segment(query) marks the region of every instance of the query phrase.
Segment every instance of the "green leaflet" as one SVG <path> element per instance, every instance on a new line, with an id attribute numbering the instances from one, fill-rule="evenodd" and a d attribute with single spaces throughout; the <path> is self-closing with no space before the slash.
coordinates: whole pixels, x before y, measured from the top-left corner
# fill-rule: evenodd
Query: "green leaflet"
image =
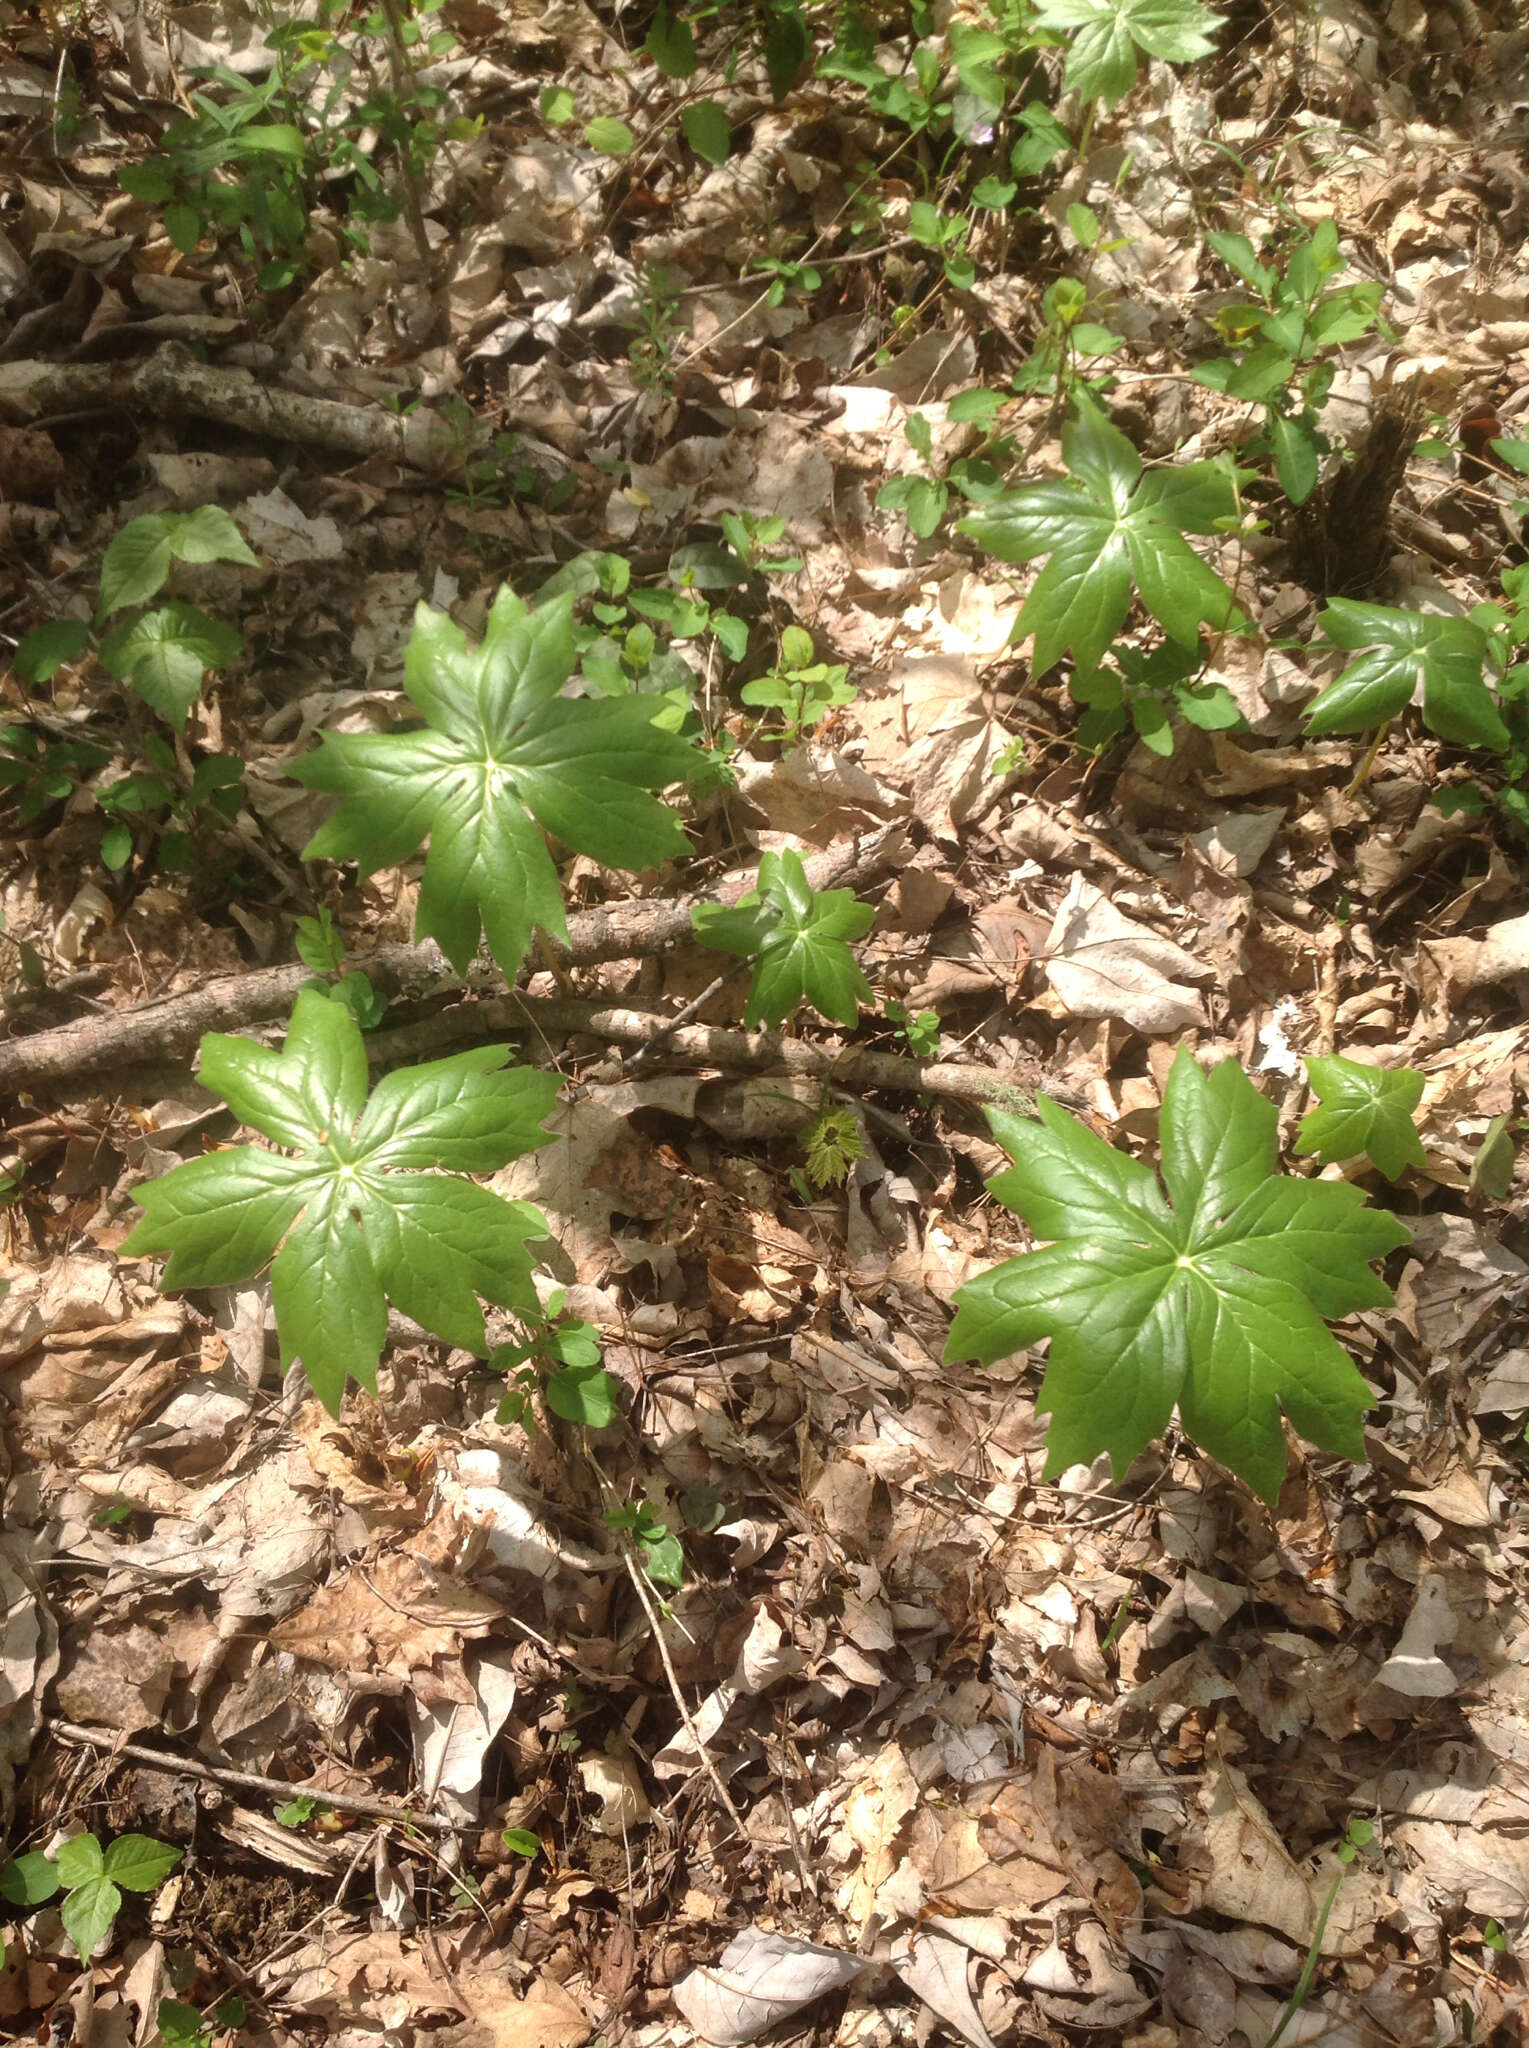
<path id="1" fill-rule="evenodd" d="M 1339 1056 L 1308 1056 L 1305 1062 L 1309 1080 L 1321 1106 L 1309 1112 L 1301 1121 L 1295 1150 L 1315 1154 L 1322 1164 L 1366 1155 L 1388 1179 L 1396 1180 L 1407 1165 L 1424 1166 L 1426 1157 L 1411 1115 L 1422 1098 L 1424 1075 L 1409 1069 L 1386 1070 Z"/>
<path id="2" fill-rule="evenodd" d="M 1422 613 L 1335 597 L 1317 619 L 1329 646 L 1360 654 L 1335 681 L 1322 690 L 1306 713 L 1312 735 L 1369 730 L 1400 714 L 1421 688 L 1423 718 L 1431 730 L 1454 744 L 1507 749 L 1511 738 L 1485 679 L 1494 646 L 1490 634 L 1474 619 Z"/>
<path id="3" fill-rule="evenodd" d="M 1214 461 L 1146 472 L 1135 448 L 1087 394 L 1080 393 L 1061 440 L 1070 478 L 1021 486 L 970 513 L 957 528 L 1003 562 L 1021 563 L 1049 556 L 1014 625 L 1012 640 L 1034 634 L 1033 669 L 1040 675 L 1070 649 L 1080 670 L 1096 669 L 1128 615 L 1134 584 L 1147 608 L 1178 645 L 1195 648 L 1202 623 L 1221 631 L 1243 621 L 1232 591 L 1185 542 L 1184 532 L 1209 533 L 1236 513 L 1236 472 Z"/>
<path id="4" fill-rule="evenodd" d="M 762 855 L 757 885 L 732 908 L 698 906 L 691 917 L 700 943 L 714 949 L 758 956 L 745 1013 L 745 1024 L 778 1026 L 805 1000 L 827 1018 L 847 1027 L 857 1023 L 860 1003 L 872 1004 L 874 997 L 848 946 L 865 935 L 875 915 L 872 906 L 860 904 L 847 889 L 813 893 L 799 856 L 790 850 Z"/>
<path id="5" fill-rule="evenodd" d="M 1221 26 L 1220 17 L 1196 0 L 1040 0 L 1034 17 L 1038 26 L 1077 32 L 1066 57 L 1064 87 L 1086 99 L 1099 99 L 1112 109 L 1134 85 L 1137 71 L 1137 48 L 1173 63 L 1189 63 L 1214 50 L 1213 32 Z"/>
<path id="6" fill-rule="evenodd" d="M 227 561 L 258 567 L 258 562 L 230 515 L 217 506 L 205 505 L 186 513 L 145 514 L 126 523 L 107 547 L 102 562 L 99 593 L 98 621 L 121 609 L 148 602 L 163 585 L 175 560 L 196 564 Z"/>
<path id="7" fill-rule="evenodd" d="M 427 838 L 429 846 L 416 919 L 416 937 L 434 937 L 460 973 L 474 956 L 482 929 L 504 974 L 513 979 L 538 924 L 557 937 L 567 935 L 561 887 L 542 831 L 607 865 L 640 871 L 686 848 L 679 816 L 648 793 L 694 773 L 698 758 L 687 743 L 653 726 L 661 702 L 643 694 L 600 702 L 564 699 L 559 693 L 575 665 L 570 592 L 531 611 L 505 587 L 493 603 L 482 644 L 473 651 L 448 615 L 420 605 L 406 657 L 405 691 L 427 724 L 408 733 L 324 735 L 321 748 L 290 769 L 296 780 L 344 799 L 306 848 L 303 857 L 357 861 L 363 875 L 407 861 Z"/>
<path id="8" fill-rule="evenodd" d="M 1037 1410 L 1049 1414 L 1047 1476 L 1108 1451 L 1117 1475 L 1166 1427 L 1176 1405 L 1184 1431 L 1272 1503 L 1286 1471 L 1281 1409 L 1301 1434 L 1327 1450 L 1362 1459 L 1361 1418 L 1374 1396 L 1324 1321 L 1393 1299 L 1370 1264 L 1408 1239 L 1407 1228 L 1391 1214 L 1366 1209 L 1363 1193 L 1345 1183 L 1289 1178 L 1276 1173 L 1276 1111 L 1233 1060 L 1207 1074 L 1181 1049 L 1164 1096 L 1160 1178 L 1041 1097 L 1038 1122 L 989 1111 L 990 1124 L 1016 1164 L 988 1184 L 995 1196 L 1027 1221 L 1045 1248 L 1010 1260 L 960 1290 L 946 1357 L 989 1362 L 1052 1339 Z"/>
<path id="9" fill-rule="evenodd" d="M 202 1040 L 200 1078 L 226 1100 L 237 1117 L 285 1151 L 240 1146 L 191 1161 L 135 1191 L 145 1215 L 122 1248 L 128 1256 L 169 1252 L 163 1286 L 232 1285 L 269 1264 L 283 1366 L 299 1358 L 317 1395 L 335 1413 L 349 1377 L 374 1390 L 390 1302 L 446 1342 L 481 1354 L 487 1348 L 480 1298 L 537 1317 L 527 1242 L 549 1234 L 541 1213 L 459 1176 L 491 1172 L 547 1141 L 541 1123 L 559 1089 L 558 1077 L 519 1069 L 501 1073 L 509 1049 L 487 1046 L 387 1075 L 367 1097 L 367 1060 L 361 1031 L 348 1004 L 311 987 L 299 995 L 285 1046 L 278 1052 L 238 1037 L 210 1034 Z"/>

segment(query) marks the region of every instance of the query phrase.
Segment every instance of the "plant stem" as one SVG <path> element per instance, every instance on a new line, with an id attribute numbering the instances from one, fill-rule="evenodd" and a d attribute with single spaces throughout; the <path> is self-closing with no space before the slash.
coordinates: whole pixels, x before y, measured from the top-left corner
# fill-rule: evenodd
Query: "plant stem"
<path id="1" fill-rule="evenodd" d="M 1327 1923 L 1345 1872 L 1341 1867 L 1331 1883 L 1317 1919 L 1316 1925 L 1301 1974 L 1264 2048 L 1275 2048 L 1305 2001 L 1321 1959 L 1321 1947 Z"/>

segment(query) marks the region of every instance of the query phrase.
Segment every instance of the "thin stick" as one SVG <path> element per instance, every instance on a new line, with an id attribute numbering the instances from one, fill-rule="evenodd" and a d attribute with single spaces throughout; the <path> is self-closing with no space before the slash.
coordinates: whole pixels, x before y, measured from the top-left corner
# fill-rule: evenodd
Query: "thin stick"
<path id="1" fill-rule="evenodd" d="M 45 1718 L 45 1728 L 67 1742 L 138 1762 L 174 1774 L 264 1793 L 286 1800 L 305 1794 L 339 1811 L 440 1835 L 476 1832 L 480 1823 L 453 1823 L 434 1815 L 416 1812 L 392 1803 L 290 1782 L 231 1768 L 215 1767 L 198 1758 L 181 1757 L 134 1743 L 120 1743 L 103 1731 L 96 1731 L 53 1717 Z"/>
<path id="2" fill-rule="evenodd" d="M 661 1658 L 672 1695 L 687 1732 L 722 1804 L 740 1835 L 746 1835 L 745 1824 L 699 1732 L 682 1692 L 657 1612 L 641 1571 L 630 1548 L 623 1544 L 622 1552 L 627 1571 L 642 1604 Z"/>
<path id="3" fill-rule="evenodd" d="M 750 957 L 736 962 L 716 977 L 670 1019 L 666 1020 L 651 1038 L 623 1061 L 621 1072 L 624 1079 L 632 1077 L 670 1041 L 675 1033 L 691 1022 L 703 1007 L 745 969 L 754 963 Z"/>

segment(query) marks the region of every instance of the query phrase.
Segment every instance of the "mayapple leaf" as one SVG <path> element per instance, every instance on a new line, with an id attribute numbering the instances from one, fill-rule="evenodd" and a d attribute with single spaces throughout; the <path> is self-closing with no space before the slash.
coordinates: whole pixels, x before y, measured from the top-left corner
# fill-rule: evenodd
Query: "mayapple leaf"
<path id="1" fill-rule="evenodd" d="M 1320 1106 L 1306 1114 L 1299 1128 L 1295 1150 L 1315 1154 L 1321 1165 L 1366 1155 L 1388 1179 L 1396 1180 L 1407 1165 L 1424 1166 L 1426 1157 L 1412 1117 L 1424 1091 L 1424 1075 L 1406 1068 L 1388 1070 L 1337 1056 L 1308 1056 L 1305 1063 L 1309 1080 Z"/>
<path id="2" fill-rule="evenodd" d="M 558 1076 L 503 1068 L 509 1049 L 488 1046 L 387 1075 L 367 1098 L 367 1060 L 361 1030 L 349 1005 L 314 987 L 299 994 L 285 1045 L 278 1052 L 239 1037 L 210 1034 L 202 1039 L 201 1079 L 227 1101 L 237 1117 L 285 1151 L 239 1146 L 192 1160 L 135 1191 L 145 1214 L 122 1248 L 128 1256 L 168 1252 L 163 1287 L 230 1285 L 269 1265 L 283 1367 L 299 1359 L 325 1407 L 336 1413 L 348 1378 L 374 1390 L 390 1302 L 446 1342 L 481 1354 L 487 1349 L 481 1299 L 538 1316 L 527 1242 L 549 1235 L 541 1213 L 459 1176 L 491 1172 L 547 1141 L 541 1124 L 559 1088 Z"/>
<path id="3" fill-rule="evenodd" d="M 1428 727 L 1450 743 L 1507 749 L 1511 738 L 1484 677 L 1490 647 L 1487 634 L 1473 619 L 1427 614 L 1335 597 L 1317 619 L 1329 646 L 1360 654 L 1335 681 L 1324 688 L 1307 710 L 1308 731 L 1314 735 L 1371 730 L 1401 713 L 1421 688 L 1423 717 Z"/>
<path id="4" fill-rule="evenodd" d="M 1108 1451 L 1117 1476 L 1166 1427 L 1176 1406 L 1186 1434 L 1273 1503 L 1287 1465 L 1280 1410 L 1301 1435 L 1331 1452 L 1362 1459 L 1361 1417 L 1375 1398 L 1325 1321 L 1393 1299 L 1371 1265 L 1410 1235 L 1396 1216 L 1367 1209 L 1363 1192 L 1344 1183 L 1283 1177 L 1276 1172 L 1276 1111 L 1233 1060 L 1207 1074 L 1181 1049 L 1166 1088 L 1162 1114 L 1161 1180 L 1042 1096 L 1037 1121 L 989 1111 L 991 1127 L 1016 1164 L 988 1183 L 992 1193 L 1028 1223 L 1044 1247 L 1008 1261 L 960 1289 L 946 1357 L 991 1363 L 1049 1337 L 1051 1347 L 1037 1408 L 1049 1415 L 1047 1476 Z"/>
<path id="5" fill-rule="evenodd" d="M 1013 640 L 1034 634 L 1033 670 L 1039 675 L 1070 650 L 1080 670 L 1096 669 L 1127 617 L 1134 583 L 1145 605 L 1178 644 L 1195 648 L 1202 623 L 1224 631 L 1243 619 L 1232 592 L 1182 538 L 1185 532 L 1210 533 L 1236 512 L 1235 473 L 1211 461 L 1143 473 L 1141 457 L 1092 399 L 1080 393 L 1062 438 L 1069 479 L 1038 482 L 999 496 L 962 519 L 957 528 L 1003 562 L 1018 563 L 1049 556 L 1014 625 Z"/>
<path id="6" fill-rule="evenodd" d="M 812 891 L 799 855 L 788 849 L 762 856 L 756 888 L 730 909 L 701 905 L 692 912 L 692 923 L 703 946 L 757 957 L 744 1023 L 777 1027 L 805 1000 L 831 1021 L 850 1027 L 857 1022 L 861 1003 L 872 1004 L 874 997 L 850 950 L 850 943 L 864 936 L 874 918 L 874 907 L 857 902 L 849 890 Z"/>
<path id="7" fill-rule="evenodd" d="M 405 862 L 429 839 L 416 920 L 416 937 L 434 937 L 460 973 L 477 949 L 481 927 L 504 974 L 513 979 L 538 925 L 560 938 L 567 930 L 560 883 L 542 832 L 611 867 L 641 870 L 685 849 L 680 817 L 649 793 L 695 773 L 699 758 L 689 744 L 653 725 L 662 703 L 644 694 L 599 701 L 566 699 L 559 694 L 575 663 L 570 592 L 530 612 L 506 587 L 495 599 L 482 643 L 474 650 L 448 615 L 420 604 L 405 661 L 405 691 L 427 724 L 403 733 L 323 735 L 322 747 L 289 770 L 297 780 L 344 799 L 304 850 L 304 857 L 355 861 L 364 875 Z"/>

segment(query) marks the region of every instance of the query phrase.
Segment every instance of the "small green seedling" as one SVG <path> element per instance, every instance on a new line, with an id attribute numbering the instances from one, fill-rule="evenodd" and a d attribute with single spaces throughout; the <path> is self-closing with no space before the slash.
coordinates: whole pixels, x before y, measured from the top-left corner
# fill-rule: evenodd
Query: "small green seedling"
<path id="1" fill-rule="evenodd" d="M 273 1817 L 279 1825 L 294 1830 L 304 1827 L 312 1821 L 325 1819 L 333 1810 L 316 1795 L 303 1792 L 274 1809 Z"/>
<path id="2" fill-rule="evenodd" d="M 181 731 L 198 696 L 206 672 L 224 667 L 244 649 L 241 634 L 190 604 L 172 602 L 114 626 L 99 642 L 100 661 L 110 674 L 129 683 L 161 717 Z M 258 567 L 258 562 L 229 514 L 213 505 L 187 512 L 143 515 L 128 522 L 113 539 L 103 556 L 96 621 L 97 628 L 118 612 L 147 605 L 160 591 L 176 561 L 192 564 L 230 562 Z M 77 659 L 90 643 L 91 629 L 83 620 L 62 620 L 41 627 L 21 641 L 15 659 L 16 672 L 28 681 L 49 680 L 64 663 Z"/>
<path id="3" fill-rule="evenodd" d="M 755 960 L 744 1023 L 777 1027 L 805 1000 L 829 1020 L 851 1028 L 858 1020 L 860 1003 L 872 1003 L 872 992 L 850 950 L 850 943 L 864 936 L 874 918 L 873 907 L 858 903 L 849 890 L 812 891 L 799 855 L 790 849 L 762 856 L 756 887 L 730 908 L 706 904 L 692 910 L 692 924 L 702 945 Z"/>
<path id="4" fill-rule="evenodd" d="M 241 1996 L 229 1995 L 220 2000 L 211 2012 L 204 2016 L 197 2007 L 169 1998 L 160 2000 L 155 2015 L 162 2048 L 208 2048 L 218 2033 L 238 2029 L 244 2026 L 247 2016 L 246 2002 Z"/>
<path id="5" fill-rule="evenodd" d="M 63 1890 L 60 1918 L 82 1961 L 88 1962 L 107 1940 L 121 1910 L 123 1889 L 141 1893 L 153 1892 L 181 1859 L 181 1851 L 145 1835 L 132 1833 L 119 1837 L 104 1849 L 95 1834 L 83 1833 L 63 1842 L 52 1857 L 36 1851 L 20 1857 L 0 1871 L 0 1899 L 29 1910 L 46 1903 Z"/>
<path id="6" fill-rule="evenodd" d="M 802 1132 L 806 1177 L 818 1191 L 844 1185 L 857 1161 L 865 1155 L 865 1141 L 858 1114 L 848 1107 L 825 1107 Z"/>
<path id="7" fill-rule="evenodd" d="M 629 1538 L 649 1579 L 658 1585 L 674 1589 L 683 1584 L 684 1570 L 683 1548 L 680 1539 L 647 1503 L 643 1502 L 607 1511 L 603 1518 L 608 1526 Z"/>
<path id="8" fill-rule="evenodd" d="M 528 1859 L 533 1859 L 542 1852 L 542 1842 L 535 1833 L 528 1829 L 513 1828 L 502 1830 L 503 1845 L 509 1853 Z"/>
<path id="9" fill-rule="evenodd" d="M 1117 1477 L 1166 1426 L 1176 1405 L 1185 1432 L 1273 1504 L 1287 1469 L 1281 1409 L 1301 1434 L 1328 1451 L 1363 1459 L 1362 1416 L 1375 1397 L 1325 1322 L 1393 1299 L 1371 1265 L 1410 1237 L 1399 1218 L 1366 1208 L 1364 1193 L 1347 1183 L 1279 1176 L 1276 1165 L 1277 1112 L 1233 1059 L 1205 1074 L 1181 1048 L 1164 1092 L 1160 1181 L 1148 1166 L 1118 1151 L 1042 1096 L 1038 1122 L 990 1109 L 988 1122 L 1016 1164 L 987 1184 L 997 1199 L 1024 1219 L 1045 1247 L 1012 1259 L 960 1289 L 946 1358 L 990 1363 L 1052 1339 L 1037 1412 L 1048 1413 L 1047 1477 L 1108 1451 Z"/>
<path id="10" fill-rule="evenodd" d="M 349 1005 L 363 1031 L 377 1027 L 387 1010 L 387 998 L 375 988 L 368 976 L 360 972 L 340 974 L 346 947 L 328 908 L 321 906 L 316 916 L 298 918 L 295 941 L 300 960 L 317 976 L 337 975 L 335 982 L 319 981 L 303 984 Z"/>
<path id="11" fill-rule="evenodd" d="M 1079 745 L 1094 754 L 1103 750 L 1130 727 L 1145 745 L 1160 756 L 1171 757 L 1175 746 L 1173 724 L 1175 716 L 1204 731 L 1244 729 L 1246 722 L 1226 685 L 1199 682 L 1195 679 L 1205 660 L 1201 648 L 1187 649 L 1171 641 L 1148 653 L 1122 642 L 1112 649 L 1113 663 L 1088 672 L 1075 672 L 1068 680 L 1069 693 L 1086 707 L 1076 732 Z"/>
<path id="12" fill-rule="evenodd" d="M 818 662 L 810 633 L 798 626 L 788 626 L 781 635 L 779 662 L 765 675 L 742 686 L 741 701 L 755 709 L 777 713 L 781 721 L 781 738 L 788 747 L 798 743 L 833 711 L 855 700 L 859 692 L 847 679 L 847 665 Z"/>
<path id="13" fill-rule="evenodd" d="M 1348 1866 L 1354 1862 L 1360 1851 L 1373 1841 L 1374 1829 L 1372 1823 L 1356 1818 L 1351 1820 L 1345 1837 L 1336 1850 L 1340 1868 L 1332 1879 L 1318 1915 L 1301 1973 L 1264 2048 L 1276 2048 L 1308 1997 L 1319 1964 L 1326 1927 Z"/>
<path id="14" fill-rule="evenodd" d="M 904 1004 L 896 1000 L 886 1003 L 885 1015 L 903 1037 L 912 1056 L 921 1060 L 932 1060 L 938 1057 L 941 1021 L 938 1012 L 931 1009 L 910 1013 Z"/>
<path id="15" fill-rule="evenodd" d="M 1321 1106 L 1307 1113 L 1300 1125 L 1295 1148 L 1298 1153 L 1314 1153 L 1320 1165 L 1366 1155 L 1387 1178 L 1396 1181 L 1407 1166 L 1424 1167 L 1426 1157 L 1412 1117 L 1424 1089 L 1424 1075 L 1411 1069 L 1384 1069 L 1338 1056 L 1308 1056 L 1305 1062 L 1309 1082 Z"/>
<path id="16" fill-rule="evenodd" d="M 502 1372 L 514 1383 L 502 1399 L 495 1419 L 499 1424 L 518 1423 L 531 1432 L 536 1428 L 533 1395 L 542 1391 L 551 1412 L 566 1421 L 594 1429 L 605 1428 L 619 1416 L 619 1384 L 602 1366 L 602 1350 L 597 1330 L 589 1322 L 564 1314 L 561 1289 L 550 1297 L 544 1313 L 524 1342 L 497 1346 L 489 1358 L 489 1369 Z"/>
<path id="17" fill-rule="evenodd" d="M 1362 336 L 1378 323 L 1384 285 L 1372 281 L 1326 291 L 1326 280 L 1344 269 L 1336 225 L 1329 219 L 1293 248 L 1284 273 L 1260 262 L 1250 240 L 1241 234 L 1211 232 L 1206 239 L 1232 272 L 1258 295 L 1259 304 L 1233 304 L 1216 315 L 1217 328 L 1234 352 L 1193 370 L 1195 380 L 1228 396 L 1264 406 L 1266 431 L 1252 447 L 1255 452 L 1272 452 L 1281 487 L 1294 505 L 1304 503 L 1318 482 L 1321 459 L 1332 445 L 1316 423 L 1331 388 L 1336 365 L 1323 354 Z"/>

